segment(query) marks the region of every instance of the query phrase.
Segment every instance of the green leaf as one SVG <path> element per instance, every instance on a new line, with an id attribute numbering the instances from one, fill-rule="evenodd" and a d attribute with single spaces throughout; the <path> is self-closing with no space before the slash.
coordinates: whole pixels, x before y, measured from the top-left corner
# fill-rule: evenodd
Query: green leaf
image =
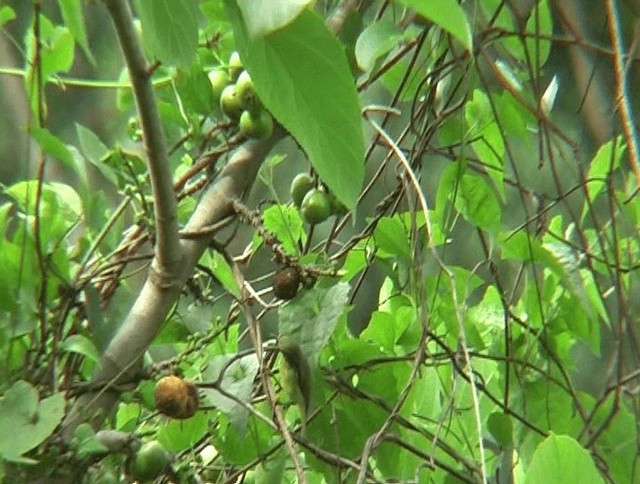
<path id="1" fill-rule="evenodd" d="M 86 33 L 82 8 L 82 0 L 59 0 L 63 18 L 67 26 L 75 39 L 81 47 L 91 64 L 95 65 L 95 60 L 90 50 Z"/>
<path id="2" fill-rule="evenodd" d="M 75 446 L 78 457 L 82 459 L 94 456 L 103 456 L 109 453 L 109 449 L 98 439 L 92 427 L 87 423 L 81 423 L 75 431 L 74 438 L 76 444 Z"/>
<path id="3" fill-rule="evenodd" d="M 266 209 L 263 214 L 263 221 L 264 227 L 280 241 L 285 252 L 291 255 L 299 254 L 298 241 L 306 242 L 306 234 L 304 230 L 302 221 L 298 211 L 293 205 L 274 205 Z"/>
<path id="4" fill-rule="evenodd" d="M 77 123 L 76 124 L 76 130 L 80 146 L 86 159 L 98 169 L 107 180 L 116 185 L 118 180 L 118 176 L 113 168 L 105 163 L 105 161 L 111 152 L 102 142 L 96 134 L 87 128 Z"/>
<path id="5" fill-rule="evenodd" d="M 329 340 L 340 317 L 343 313 L 348 302 L 349 284 L 342 281 L 327 289 L 316 287 L 284 305 L 280 306 L 278 314 L 279 318 L 279 334 L 294 335 L 307 357 L 312 368 L 317 364 L 319 354 Z"/>
<path id="6" fill-rule="evenodd" d="M 496 441 L 502 446 L 505 447 L 509 445 L 513 442 L 513 424 L 510 416 L 504 413 L 494 412 L 489 417 L 487 421 L 487 428 Z"/>
<path id="7" fill-rule="evenodd" d="M 374 239 L 378 248 L 391 255 L 401 257 L 408 259 L 411 257 L 411 249 L 409 239 L 406 228 L 398 217 L 384 217 L 379 220 L 374 231 Z"/>
<path id="8" fill-rule="evenodd" d="M 550 261 L 549 268 L 561 278 L 563 285 L 575 298 L 579 304 L 591 320 L 594 321 L 596 314 L 587 295 L 581 273 L 579 269 L 580 265 L 580 261 L 570 246 L 557 241 L 550 241 L 543 244 L 543 248 L 549 256 L 546 261 Z"/>
<path id="9" fill-rule="evenodd" d="M 587 190 L 589 198 L 584 205 L 581 217 L 582 222 L 592 209 L 592 205 L 598 196 L 607 187 L 607 181 L 611 175 L 620 165 L 620 161 L 626 150 L 622 137 L 617 137 L 615 140 L 607 142 L 598 149 L 590 164 L 587 179 Z"/>
<path id="10" fill-rule="evenodd" d="M 0 26 L 4 25 L 7 22 L 12 20 L 16 18 L 16 15 L 14 11 L 11 7 L 5 5 L 5 6 L 1 7 L 0 10 Z"/>
<path id="11" fill-rule="evenodd" d="M 242 403 L 250 403 L 252 398 L 253 384 L 259 368 L 258 360 L 253 353 L 238 359 L 236 355 L 217 355 L 210 359 L 203 375 L 204 380 L 208 382 L 218 382 L 220 388 L 228 394 L 233 395 L 234 400 L 214 389 L 204 389 L 202 392 L 208 404 L 212 404 L 217 408 L 228 414 L 229 420 L 237 433 L 244 434 L 249 416 L 249 412 Z"/>
<path id="12" fill-rule="evenodd" d="M 203 412 L 197 412 L 193 417 L 183 420 L 171 420 L 161 427 L 157 433 L 157 439 L 167 451 L 178 453 L 191 448 L 207 434 L 209 419 L 207 415 Z"/>
<path id="13" fill-rule="evenodd" d="M 394 327 L 395 319 L 391 313 L 379 311 L 374 311 L 369 322 L 364 330 L 360 335 L 361 339 L 374 342 L 381 346 L 387 352 L 392 354 L 396 338 Z"/>
<path id="14" fill-rule="evenodd" d="M 413 9 L 420 15 L 430 20 L 457 39 L 468 51 L 472 51 L 473 47 L 473 41 L 470 27 L 465 12 L 456 0 L 396 0 L 399 2 Z"/>
<path id="15" fill-rule="evenodd" d="M 36 43 L 32 27 L 28 30 L 25 36 L 26 54 L 26 66 L 24 80 L 26 91 L 32 111 L 39 116 L 42 109 L 46 115 L 46 104 L 44 86 L 54 74 L 61 72 L 68 72 L 73 63 L 74 53 L 74 43 L 73 36 L 67 27 L 55 26 L 41 13 L 40 18 L 40 36 L 39 40 L 41 48 L 37 54 L 35 47 Z M 37 65 L 39 66 L 39 74 L 33 67 Z M 39 60 L 36 60 L 36 55 L 39 55 Z"/>
<path id="16" fill-rule="evenodd" d="M 549 0 L 541 0 L 536 2 L 526 24 L 527 44 L 529 53 L 535 53 L 536 57 L 535 62 L 542 67 L 546 64 L 551 50 L 552 43 L 550 38 L 553 34 L 553 22 Z"/>
<path id="17" fill-rule="evenodd" d="M 234 28 L 238 49 L 245 65 L 251 76 L 260 99 L 276 118 L 296 139 L 308 155 L 311 163 L 323 181 L 337 198 L 350 209 L 354 208 L 361 189 L 364 176 L 364 142 L 358 97 L 345 52 L 341 44 L 328 30 L 321 18 L 308 10 L 303 11 L 291 24 L 265 37 L 250 39 L 231 0 L 227 0 L 226 4 L 229 18 L 234 22 Z"/>
<path id="18" fill-rule="evenodd" d="M 0 456 L 8 460 L 18 460 L 21 455 L 34 448 L 46 439 L 58 426 L 64 415 L 65 402 L 63 393 L 57 393 L 39 402 L 37 391 L 28 383 L 24 381 L 18 381 L 6 392 L 0 406 L 0 435 L 6 436 L 0 440 Z"/>
<path id="19" fill-rule="evenodd" d="M 483 91 L 475 90 L 472 98 L 465 106 L 465 116 L 469 129 L 468 136 L 474 140 L 471 144 L 478 157 L 485 165 L 488 173 L 494 182 L 500 194 L 504 199 L 504 173 L 503 160 L 505 152 L 504 142 L 500 128 L 496 122 L 494 113 L 489 98 Z"/>
<path id="20" fill-rule="evenodd" d="M 142 26 L 143 41 L 148 51 L 164 64 L 182 66 L 188 66 L 193 60 L 198 46 L 198 2 L 194 0 L 135 0 L 135 4 Z"/>
<path id="21" fill-rule="evenodd" d="M 476 226 L 491 232 L 495 232 L 500 229 L 501 213 L 501 209 L 497 199 L 493 191 L 483 178 L 476 175 L 464 174 L 461 179 L 458 193 L 455 202 L 455 206 L 465 218 L 467 220 Z"/>
<path id="22" fill-rule="evenodd" d="M 368 72 L 373 68 L 376 60 L 381 56 L 392 50 L 404 37 L 402 30 L 394 23 L 386 19 L 383 19 L 372 23 L 361 33 L 357 40 L 355 47 L 355 54 L 358 65 L 361 69 Z"/>
<path id="23" fill-rule="evenodd" d="M 213 252 L 213 271 L 215 275 L 229 293 L 235 296 L 236 298 L 240 298 L 240 290 L 237 285 L 231 267 L 219 252 Z"/>
<path id="24" fill-rule="evenodd" d="M 552 434 L 539 445 L 532 457 L 525 479 L 525 484 L 535 484 L 543 482 L 549 484 L 573 482 L 584 484 L 599 484 L 605 482 L 599 474 L 591 456 L 576 440 L 569 436 Z"/>
<path id="25" fill-rule="evenodd" d="M 30 128 L 31 135 L 44 151 L 63 163 L 66 166 L 76 171 L 77 168 L 75 159 L 73 155 L 66 145 L 58 138 L 45 128 L 35 126 Z"/>
<path id="26" fill-rule="evenodd" d="M 175 81 L 175 85 L 181 101 L 183 110 L 189 113 L 193 112 L 204 115 L 210 115 L 214 106 L 214 99 L 211 84 L 203 67 L 199 62 L 193 62 L 190 66 L 178 69 Z"/>
<path id="27" fill-rule="evenodd" d="M 315 0 L 237 0 L 238 7 L 241 11 L 249 36 L 253 38 L 266 35 L 290 24 L 306 7 L 315 2 Z"/>
<path id="28" fill-rule="evenodd" d="M 75 123 L 78 140 L 85 156 L 94 164 L 98 165 L 100 161 L 104 159 L 111 151 L 104 145 L 100 139 L 94 132 L 78 123 Z"/>
<path id="29" fill-rule="evenodd" d="M 61 347 L 62 351 L 77 353 L 87 357 L 94 362 L 98 362 L 100 358 L 100 355 L 97 349 L 91 340 L 82 335 L 76 334 L 68 337 L 62 342 Z"/>

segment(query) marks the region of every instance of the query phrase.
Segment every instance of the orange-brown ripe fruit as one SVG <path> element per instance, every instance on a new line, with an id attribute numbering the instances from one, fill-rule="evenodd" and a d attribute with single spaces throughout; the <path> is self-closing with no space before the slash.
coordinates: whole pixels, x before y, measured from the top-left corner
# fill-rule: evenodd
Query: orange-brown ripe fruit
<path id="1" fill-rule="evenodd" d="M 192 417 L 197 411 L 199 404 L 199 397 L 197 388 L 193 383 L 186 381 L 179 377 L 174 375 L 161 378 L 156 385 L 154 395 L 156 409 L 161 413 L 172 418 L 179 419 L 186 419 Z"/>

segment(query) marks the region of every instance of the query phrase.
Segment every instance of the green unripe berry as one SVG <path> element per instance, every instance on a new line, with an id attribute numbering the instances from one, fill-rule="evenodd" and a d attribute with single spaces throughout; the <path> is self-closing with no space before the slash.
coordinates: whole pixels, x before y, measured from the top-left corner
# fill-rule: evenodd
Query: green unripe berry
<path id="1" fill-rule="evenodd" d="M 304 198 L 301 205 L 301 214 L 303 219 L 310 224 L 318 224 L 325 221 L 329 216 L 331 212 L 331 208 L 329 199 L 326 193 L 316 188 L 314 188 L 307 193 Z"/>
<path id="2" fill-rule="evenodd" d="M 235 81 L 243 70 L 243 64 L 240 57 L 239 52 L 235 51 L 231 53 L 229 60 L 229 73 L 233 81 Z"/>
<path id="3" fill-rule="evenodd" d="M 231 83 L 231 79 L 229 75 L 225 70 L 219 69 L 213 69 L 208 75 L 214 94 L 214 98 L 217 103 L 220 99 L 223 91 L 226 86 Z"/>
<path id="4" fill-rule="evenodd" d="M 232 120 L 238 120 L 242 113 L 243 109 L 239 99 L 236 92 L 234 85 L 227 85 L 223 90 L 220 99 L 220 105 L 222 112 Z"/>
<path id="5" fill-rule="evenodd" d="M 309 191 L 315 187 L 315 183 L 311 176 L 305 173 L 299 173 L 293 180 L 291 184 L 290 191 L 291 197 L 294 203 L 298 207 L 300 207 L 305 196 Z"/>
<path id="6" fill-rule="evenodd" d="M 255 113 L 246 110 L 242 112 L 239 123 L 240 133 L 244 136 L 249 138 L 260 139 L 265 138 L 271 135 L 273 131 L 273 120 L 270 114 L 266 111 L 262 111 Z"/>
<path id="7" fill-rule="evenodd" d="M 240 99 L 245 109 L 251 104 L 252 104 L 252 100 L 255 95 L 254 85 L 252 80 L 250 76 L 246 70 L 243 70 L 240 74 L 236 82 L 236 94 Z"/>
<path id="8" fill-rule="evenodd" d="M 136 481 L 146 482 L 154 480 L 164 473 L 167 469 L 170 460 L 167 452 L 158 441 L 153 440 L 143 445 L 136 455 L 131 470 L 132 476 Z"/>

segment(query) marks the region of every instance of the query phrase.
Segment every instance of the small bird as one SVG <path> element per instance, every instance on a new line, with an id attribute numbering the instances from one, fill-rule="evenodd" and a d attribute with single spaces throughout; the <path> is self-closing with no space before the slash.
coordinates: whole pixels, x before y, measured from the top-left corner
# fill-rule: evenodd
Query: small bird
<path id="1" fill-rule="evenodd" d="M 293 337 L 284 335 L 279 337 L 278 342 L 278 348 L 283 357 L 280 364 L 281 384 L 291 400 L 291 401 L 299 406 L 302 423 L 302 434 L 305 435 L 306 425 L 306 419 L 310 404 L 310 383 L 311 373 L 309 364 L 307 359 L 303 352 L 301 347 Z"/>

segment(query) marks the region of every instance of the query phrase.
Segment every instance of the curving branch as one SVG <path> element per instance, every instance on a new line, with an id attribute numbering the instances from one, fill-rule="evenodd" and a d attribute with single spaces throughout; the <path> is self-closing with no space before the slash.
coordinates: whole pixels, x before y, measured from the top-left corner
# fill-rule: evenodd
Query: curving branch
<path id="1" fill-rule="evenodd" d="M 123 384 L 134 380 L 142 356 L 158 333 L 170 309 L 178 298 L 183 287 L 198 261 L 212 240 L 213 234 L 205 231 L 206 237 L 179 240 L 180 250 L 183 255 L 182 263 L 172 284 L 168 286 L 157 284 L 155 271 L 151 271 L 139 295 L 121 327 L 108 346 L 92 379 L 92 384 L 97 390 L 81 396 L 63 424 L 63 431 L 66 438 L 71 438 L 78 424 L 88 419 L 95 427 L 100 424 L 104 416 L 117 401 Z M 205 193 L 185 228 L 186 232 L 198 232 L 226 218 L 233 213 L 232 202 L 242 197 L 251 187 L 257 175 L 261 162 L 281 136 L 277 134 L 266 140 L 247 142 L 233 153 L 230 161 L 221 172 L 218 179 Z"/>
<path id="2" fill-rule="evenodd" d="M 152 268 L 159 276 L 158 283 L 165 285 L 173 284 L 175 273 L 180 268 L 182 255 L 179 244 L 177 215 L 176 210 L 177 205 L 169 163 L 167 146 L 158 111 L 151 79 L 152 70 L 145 57 L 134 26 L 132 13 L 127 0 L 103 0 L 111 16 L 127 66 L 140 120 L 154 200 L 154 215 L 156 231 L 155 258 Z"/>
<path id="3" fill-rule="evenodd" d="M 176 209 L 176 196 L 169 169 L 167 149 L 158 114 L 148 66 L 134 30 L 131 10 L 126 0 L 104 0 L 114 22 L 129 71 L 143 130 L 153 191 L 157 235 L 155 255 L 145 283 L 125 320 L 103 354 L 91 382 L 92 391 L 80 396 L 71 409 L 62 425 L 64 439 L 71 439 L 77 426 L 87 420 L 97 429 L 118 399 L 124 386 L 134 381 L 140 367 L 142 357 L 160 330 L 168 313 L 178 298 L 185 283 L 192 273 L 198 261 L 213 239 L 211 227 L 234 215 L 233 202 L 242 198 L 252 186 L 264 157 L 284 134 L 279 129 L 267 140 L 248 141 L 236 150 L 214 183 L 206 190 L 183 232 L 187 234 L 202 234 L 202 237 L 179 237 Z M 357 3 L 352 0 L 344 0 L 337 11 L 341 16 L 330 25 L 334 31 L 340 29 L 346 16 L 344 12 L 354 8 Z"/>

